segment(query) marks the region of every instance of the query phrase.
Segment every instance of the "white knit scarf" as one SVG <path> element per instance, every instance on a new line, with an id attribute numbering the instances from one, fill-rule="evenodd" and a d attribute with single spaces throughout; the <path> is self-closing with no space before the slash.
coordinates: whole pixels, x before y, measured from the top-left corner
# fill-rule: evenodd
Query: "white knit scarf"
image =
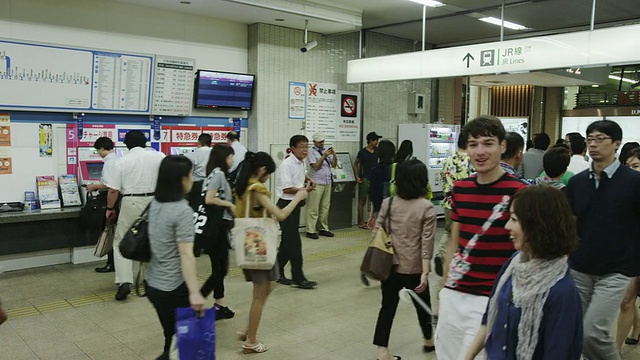
<path id="1" fill-rule="evenodd" d="M 512 303 L 522 311 L 518 328 L 518 338 L 516 356 L 517 360 L 531 360 L 535 351 L 538 340 L 539 327 L 543 316 L 543 308 L 550 289 L 565 276 L 568 268 L 566 255 L 552 260 L 528 259 L 526 255 L 521 252 L 514 257 L 498 282 L 494 295 L 490 301 L 487 320 L 488 334 L 487 338 L 491 333 L 497 316 L 497 298 L 506 281 L 512 277 Z"/>

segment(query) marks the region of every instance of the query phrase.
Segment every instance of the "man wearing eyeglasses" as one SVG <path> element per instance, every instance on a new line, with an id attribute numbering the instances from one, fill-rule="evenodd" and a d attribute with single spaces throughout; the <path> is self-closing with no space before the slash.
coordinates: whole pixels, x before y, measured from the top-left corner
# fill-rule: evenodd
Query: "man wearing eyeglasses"
<path id="1" fill-rule="evenodd" d="M 622 165 L 616 157 L 616 152 L 622 142 L 622 130 L 618 124 L 609 120 L 601 120 L 588 125 L 586 142 L 589 154 L 593 161 L 588 171 L 584 171 L 572 177 L 567 187 L 567 196 L 577 220 L 577 234 L 579 238 L 579 246 L 570 256 L 571 272 L 581 296 L 584 326 L 584 342 L 583 351 L 585 358 L 603 360 L 619 360 L 620 356 L 615 347 L 610 331 L 625 291 L 632 277 L 640 275 L 640 174 Z"/>
<path id="2" fill-rule="evenodd" d="M 302 289 L 313 289 L 317 287 L 317 282 L 306 279 L 303 272 L 303 261 L 302 246 L 299 231 L 301 205 L 299 205 L 286 220 L 280 222 L 281 232 L 281 241 L 278 253 L 278 261 L 280 276 L 277 282 L 284 285 L 289 285 Z M 294 135 L 289 141 L 291 156 L 285 158 L 277 172 L 276 183 L 276 192 L 278 199 L 277 206 L 284 209 L 295 197 L 298 191 L 302 190 L 311 191 L 315 188 L 315 183 L 306 173 L 305 160 L 308 154 L 308 138 L 303 135 Z M 287 278 L 284 271 L 285 267 L 290 261 L 292 278 Z"/>

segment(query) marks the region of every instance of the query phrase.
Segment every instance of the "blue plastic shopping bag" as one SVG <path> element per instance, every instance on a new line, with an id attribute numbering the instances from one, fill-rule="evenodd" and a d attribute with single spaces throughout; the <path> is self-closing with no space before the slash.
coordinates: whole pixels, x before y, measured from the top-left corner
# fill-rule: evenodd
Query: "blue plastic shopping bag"
<path id="1" fill-rule="evenodd" d="M 192 308 L 176 308 L 176 322 L 175 326 L 178 352 L 180 360 L 215 360 L 215 308 L 206 309 L 203 316 L 197 316 Z"/>

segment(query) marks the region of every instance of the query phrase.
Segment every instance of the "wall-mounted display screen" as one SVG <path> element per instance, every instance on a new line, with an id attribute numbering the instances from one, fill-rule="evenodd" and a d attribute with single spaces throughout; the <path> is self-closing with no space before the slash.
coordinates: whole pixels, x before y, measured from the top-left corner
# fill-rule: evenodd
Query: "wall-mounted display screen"
<path id="1" fill-rule="evenodd" d="M 206 70 L 198 70 L 196 74 L 195 93 L 195 108 L 208 109 L 250 110 L 252 101 L 255 76 L 250 74 L 242 74 L 212 71 Z"/>
<path id="2" fill-rule="evenodd" d="M 95 162 L 97 163 L 87 163 L 86 167 L 87 169 L 87 174 L 88 178 L 84 180 L 100 180 L 102 175 L 102 171 L 104 164 L 105 163 L 99 163 Z"/>

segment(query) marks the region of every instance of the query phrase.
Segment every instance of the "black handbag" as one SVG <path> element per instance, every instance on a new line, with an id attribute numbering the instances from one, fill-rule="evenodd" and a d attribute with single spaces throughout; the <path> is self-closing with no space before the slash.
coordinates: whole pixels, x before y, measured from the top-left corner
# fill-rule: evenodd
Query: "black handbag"
<path id="1" fill-rule="evenodd" d="M 80 224 L 83 230 L 98 232 L 101 232 L 104 227 L 106 207 L 107 205 L 106 196 L 96 196 L 91 193 L 87 193 L 87 198 L 86 203 L 80 212 L 79 219 L 80 217 Z"/>
<path id="2" fill-rule="evenodd" d="M 147 206 L 140 216 L 136 219 L 130 229 L 125 234 L 119 245 L 119 249 L 122 256 L 128 259 L 141 262 L 149 262 L 151 258 L 151 252 L 148 231 L 148 216 L 149 204 Z"/>

